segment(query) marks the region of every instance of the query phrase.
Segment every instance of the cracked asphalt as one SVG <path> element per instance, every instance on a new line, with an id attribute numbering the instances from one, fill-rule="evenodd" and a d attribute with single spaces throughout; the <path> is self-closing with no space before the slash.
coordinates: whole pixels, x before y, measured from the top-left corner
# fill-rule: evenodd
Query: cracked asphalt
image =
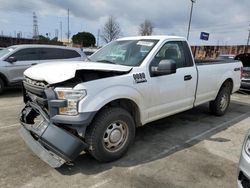
<path id="1" fill-rule="evenodd" d="M 233 95 L 230 107 L 226 115 L 222 117 L 216 117 L 209 114 L 207 103 L 191 110 L 157 121 L 143 127 L 137 129 L 135 142 L 126 155 L 120 160 L 110 163 L 99 163 L 86 154 L 79 156 L 72 166 L 65 165 L 58 169 L 53 169 L 47 165 L 34 155 L 27 147 L 18 134 L 18 130 L 20 127 L 18 120 L 20 111 L 23 106 L 21 92 L 17 89 L 10 89 L 0 96 L 0 187 L 89 187 L 93 188 L 102 187 L 136 187 L 140 188 L 149 187 L 193 187 L 191 188 L 210 187 L 230 188 L 236 187 L 237 169 L 242 143 L 245 135 L 250 126 L 250 95 L 245 95 L 237 93 Z"/>

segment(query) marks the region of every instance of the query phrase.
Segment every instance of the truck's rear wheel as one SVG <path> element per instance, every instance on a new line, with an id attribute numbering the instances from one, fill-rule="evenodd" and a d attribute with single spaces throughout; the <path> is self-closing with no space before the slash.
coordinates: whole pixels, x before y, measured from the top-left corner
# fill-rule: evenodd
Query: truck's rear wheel
<path id="1" fill-rule="evenodd" d="M 5 86 L 3 81 L 0 77 L 0 95 L 4 90 Z"/>
<path id="2" fill-rule="evenodd" d="M 224 115 L 228 108 L 230 103 L 231 91 L 230 85 L 229 85 L 221 88 L 215 100 L 210 102 L 210 112 L 213 114 L 217 116 L 221 116 Z"/>
<path id="3" fill-rule="evenodd" d="M 126 152 L 133 141 L 135 136 L 135 126 L 134 121 L 131 115 L 125 110 L 121 108 L 108 108 L 101 111 L 96 117 L 91 125 L 87 128 L 86 135 L 86 141 L 89 145 L 89 152 L 93 157 L 99 161 L 103 162 L 107 162 L 115 160 L 123 156 Z"/>

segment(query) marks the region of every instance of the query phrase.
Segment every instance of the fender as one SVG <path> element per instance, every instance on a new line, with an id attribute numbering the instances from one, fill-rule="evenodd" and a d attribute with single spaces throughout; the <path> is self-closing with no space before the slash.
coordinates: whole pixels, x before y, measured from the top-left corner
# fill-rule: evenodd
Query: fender
<path id="1" fill-rule="evenodd" d="M 79 112 L 87 112 L 98 111 L 104 106 L 110 102 L 111 102 L 118 99 L 128 99 L 134 102 L 138 107 L 140 112 L 141 121 L 142 125 L 145 119 L 146 120 L 148 117 L 146 113 L 143 113 L 145 108 L 143 104 L 144 98 L 143 100 L 143 96 L 140 92 L 133 88 L 127 86 L 121 85 L 119 86 L 112 86 L 94 94 L 94 93 L 87 95 L 87 97 L 80 101 L 78 107 L 79 105 Z"/>
<path id="2" fill-rule="evenodd" d="M 222 85 L 227 79 L 231 79 L 233 83 L 233 87 L 234 89 L 234 85 L 233 72 L 231 71 L 226 71 L 228 72 L 224 73 L 217 85 L 217 92 L 215 97 L 213 98 L 216 98 L 217 94 L 218 96 L 219 91 L 222 86 Z"/>

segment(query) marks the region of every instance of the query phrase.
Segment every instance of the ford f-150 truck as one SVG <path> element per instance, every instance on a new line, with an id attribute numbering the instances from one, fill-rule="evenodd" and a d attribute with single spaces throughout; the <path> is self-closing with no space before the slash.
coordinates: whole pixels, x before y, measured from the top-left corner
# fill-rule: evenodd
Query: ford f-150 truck
<path id="1" fill-rule="evenodd" d="M 115 160 L 123 156 L 133 142 L 135 135 L 136 127 L 142 126 L 148 123 L 192 108 L 206 102 L 210 102 L 210 110 L 214 115 L 221 116 L 227 111 L 230 101 L 230 95 L 239 89 L 241 80 L 242 62 L 234 61 L 225 63 L 221 62 L 205 62 L 195 63 L 189 45 L 184 38 L 173 36 L 148 36 L 146 37 L 132 37 L 119 39 L 110 43 L 91 56 L 86 62 L 64 62 L 35 65 L 24 72 L 23 91 L 25 106 L 21 112 L 20 119 L 22 126 L 19 133 L 32 151 L 52 167 L 56 168 L 67 162 L 72 162 L 82 151 L 86 151 L 99 161 L 106 162 Z"/>

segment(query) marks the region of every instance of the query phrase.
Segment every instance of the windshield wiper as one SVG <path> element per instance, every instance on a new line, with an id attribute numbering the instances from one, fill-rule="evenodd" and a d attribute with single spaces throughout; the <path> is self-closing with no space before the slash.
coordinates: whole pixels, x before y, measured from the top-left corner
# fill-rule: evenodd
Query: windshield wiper
<path id="1" fill-rule="evenodd" d="M 101 62 L 113 64 L 117 64 L 116 63 L 109 60 L 104 59 L 96 61 L 97 62 Z"/>

